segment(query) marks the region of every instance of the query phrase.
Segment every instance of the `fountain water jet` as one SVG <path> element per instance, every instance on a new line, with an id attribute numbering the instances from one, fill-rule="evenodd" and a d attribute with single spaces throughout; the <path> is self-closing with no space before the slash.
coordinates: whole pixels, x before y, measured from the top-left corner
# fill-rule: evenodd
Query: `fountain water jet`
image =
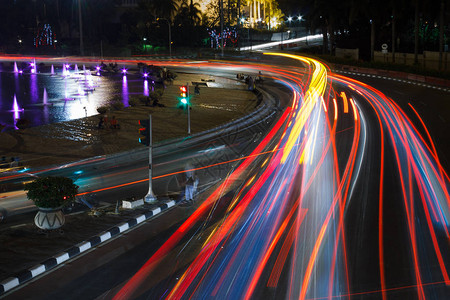
<path id="1" fill-rule="evenodd" d="M 53 63 L 51 66 L 51 75 L 54 75 L 55 73 Z"/>
<path id="2" fill-rule="evenodd" d="M 49 105 L 53 105 L 52 103 L 48 103 L 48 94 L 46 90 L 46 88 L 44 88 L 43 97 L 43 105 L 45 106 Z"/>
<path id="3" fill-rule="evenodd" d="M 18 63 L 14 62 L 14 73 L 19 73 L 18 66 L 17 68 L 17 64 Z"/>
<path id="4" fill-rule="evenodd" d="M 36 73 L 37 68 L 35 59 L 34 58 L 33 62 L 30 63 L 31 67 L 31 73 L 34 74 Z"/>
<path id="5" fill-rule="evenodd" d="M 23 112 L 24 110 L 25 109 L 20 109 L 19 105 L 18 105 L 16 96 L 14 93 L 13 113 L 14 111 L 14 120 L 20 119 L 19 118 L 19 112 Z"/>

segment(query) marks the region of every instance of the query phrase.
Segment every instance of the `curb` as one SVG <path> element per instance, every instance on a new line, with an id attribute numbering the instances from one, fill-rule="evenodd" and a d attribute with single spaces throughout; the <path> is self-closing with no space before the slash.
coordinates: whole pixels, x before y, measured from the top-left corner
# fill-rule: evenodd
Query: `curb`
<path id="1" fill-rule="evenodd" d="M 424 81 L 426 80 L 413 80 L 401 78 L 387 77 L 387 76 L 369 73 L 365 73 L 354 71 L 346 71 L 338 69 L 334 69 L 333 72 L 336 73 L 347 74 L 361 76 L 376 78 L 395 81 L 416 85 L 428 88 L 431 88 L 447 92 L 450 92 L 450 88 L 446 88 L 441 86 L 435 85 L 429 84 L 431 83 Z"/>
<path id="2" fill-rule="evenodd" d="M 161 56 L 142 55 L 132 55 L 131 57 L 138 59 L 147 60 L 151 59 L 152 60 L 162 60 L 181 59 L 191 59 L 196 58 L 196 55 L 192 54 L 193 55 L 177 55 L 167 56 L 169 55 Z"/>
<path id="3" fill-rule="evenodd" d="M 4 295 L 5 293 L 34 278 L 54 268 L 68 260 L 73 258 L 99 245 L 104 242 L 109 240 L 143 222 L 157 215 L 171 207 L 175 206 L 176 202 L 174 199 L 161 204 L 149 211 L 134 218 L 119 224 L 105 231 L 66 250 L 61 252 L 46 260 L 26 270 L 19 272 L 15 277 L 11 277 L 1 282 L 0 283 L 0 297 Z"/>

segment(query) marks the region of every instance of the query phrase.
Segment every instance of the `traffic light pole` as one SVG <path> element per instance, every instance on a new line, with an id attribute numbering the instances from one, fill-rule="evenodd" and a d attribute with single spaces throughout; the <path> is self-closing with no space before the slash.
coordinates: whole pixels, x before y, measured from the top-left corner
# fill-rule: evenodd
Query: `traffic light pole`
<path id="1" fill-rule="evenodd" d="M 150 113 L 149 118 L 149 189 L 147 194 L 144 198 L 144 202 L 149 203 L 153 203 L 157 201 L 157 199 L 152 189 L 152 117 Z"/>
<path id="2" fill-rule="evenodd" d="M 191 133 L 190 120 L 190 100 L 189 85 L 189 81 L 187 84 L 187 99 L 188 97 L 187 105 L 188 121 L 188 135 L 192 134 Z"/>

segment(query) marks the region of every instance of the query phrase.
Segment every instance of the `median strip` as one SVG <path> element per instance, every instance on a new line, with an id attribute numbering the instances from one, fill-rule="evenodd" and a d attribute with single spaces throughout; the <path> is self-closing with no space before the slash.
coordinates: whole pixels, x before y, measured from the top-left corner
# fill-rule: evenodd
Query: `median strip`
<path id="1" fill-rule="evenodd" d="M 116 226 L 74 246 L 28 269 L 18 273 L 16 276 L 8 278 L 0 283 L 0 296 L 9 291 L 34 278 L 83 253 L 120 234 L 157 215 L 171 207 L 175 206 L 176 202 L 171 200 L 160 204 L 144 214 L 138 216 Z"/>

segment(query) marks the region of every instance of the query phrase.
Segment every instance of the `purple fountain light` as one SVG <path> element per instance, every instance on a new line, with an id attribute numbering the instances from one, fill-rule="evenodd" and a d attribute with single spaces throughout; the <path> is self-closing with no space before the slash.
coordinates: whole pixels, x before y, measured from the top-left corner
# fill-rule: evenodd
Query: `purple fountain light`
<path id="1" fill-rule="evenodd" d="M 149 92 L 148 81 L 146 80 L 144 80 L 144 86 L 143 95 L 148 97 L 149 96 Z"/>
<path id="2" fill-rule="evenodd" d="M 43 105 L 48 105 L 48 95 L 46 89 L 47 88 L 44 88 L 43 97 Z"/>
<path id="3" fill-rule="evenodd" d="M 20 109 L 19 105 L 18 105 L 16 96 L 14 93 L 14 101 L 13 106 L 14 118 L 15 122 L 19 119 L 20 115 L 19 117 L 19 112 L 22 112 L 23 110 L 24 109 Z"/>
<path id="4" fill-rule="evenodd" d="M 30 64 L 31 68 L 31 73 L 34 74 L 36 73 L 36 66 L 35 62 L 31 62 Z"/>

